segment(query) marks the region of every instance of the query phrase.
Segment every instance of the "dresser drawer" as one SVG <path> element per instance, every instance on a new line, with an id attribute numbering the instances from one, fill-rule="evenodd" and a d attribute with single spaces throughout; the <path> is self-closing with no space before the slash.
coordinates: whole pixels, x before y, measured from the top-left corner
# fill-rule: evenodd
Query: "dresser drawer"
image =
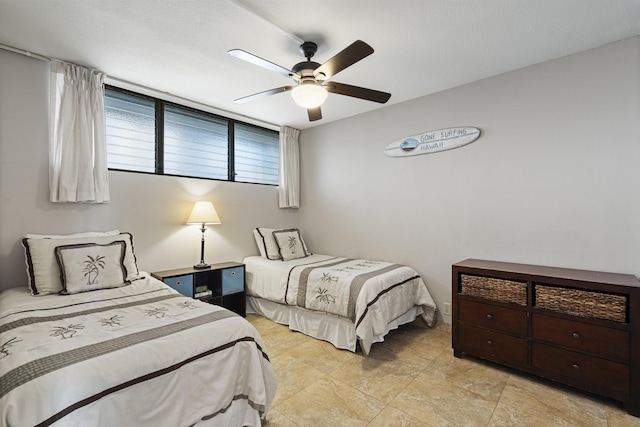
<path id="1" fill-rule="evenodd" d="M 523 336 L 527 336 L 527 312 L 525 311 L 494 306 L 461 299 L 458 302 L 459 320 L 465 322 L 486 328 L 507 332 Z"/>
<path id="2" fill-rule="evenodd" d="M 459 325 L 458 340 L 462 351 L 494 361 L 500 362 L 514 366 L 525 365 L 527 362 L 527 341 L 523 338 L 519 338 L 493 331 L 462 323 Z"/>
<path id="3" fill-rule="evenodd" d="M 629 393 L 629 366 L 624 364 L 586 355 L 581 353 L 562 349 L 539 343 L 532 343 L 532 365 L 536 368 L 567 377 L 598 387 L 625 394 Z"/>
<path id="4" fill-rule="evenodd" d="M 193 298 L 193 275 L 190 274 L 188 275 L 169 277 L 164 278 L 163 282 L 172 288 L 184 295 Z"/>
<path id="5" fill-rule="evenodd" d="M 532 335 L 534 339 L 541 340 L 569 347 L 573 349 L 595 353 L 605 356 L 612 357 L 625 362 L 629 361 L 629 332 L 570 320 L 555 318 L 538 314 L 533 314 L 532 321 Z"/>

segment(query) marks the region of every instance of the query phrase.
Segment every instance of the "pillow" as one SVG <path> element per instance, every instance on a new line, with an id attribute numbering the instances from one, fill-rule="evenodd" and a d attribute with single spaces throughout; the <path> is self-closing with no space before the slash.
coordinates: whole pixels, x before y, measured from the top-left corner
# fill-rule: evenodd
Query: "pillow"
<path id="1" fill-rule="evenodd" d="M 64 295 L 101 289 L 119 287 L 125 285 L 126 270 L 123 264 L 125 253 L 126 244 L 124 240 L 119 240 L 111 243 L 103 244 L 87 243 L 83 244 L 63 245 L 55 248 L 56 259 L 60 269 L 60 278 L 62 286 L 60 293 Z"/>
<path id="2" fill-rule="evenodd" d="M 130 282 L 140 278 L 133 249 L 133 236 L 129 233 L 121 233 L 116 235 L 89 237 L 80 237 L 56 239 L 52 238 L 24 238 L 22 242 L 25 249 L 25 261 L 27 266 L 28 284 L 32 295 L 42 295 L 58 293 L 62 290 L 62 284 L 60 280 L 60 273 L 56 259 L 55 250 L 57 246 L 88 243 L 106 244 L 121 240 L 126 244 L 123 264 L 126 270 L 126 281 Z"/>
<path id="3" fill-rule="evenodd" d="M 306 249 L 306 246 L 298 229 L 290 229 L 286 230 L 279 230 L 273 231 L 272 235 L 278 247 L 280 255 L 284 261 L 306 257 L 310 255 Z"/>
<path id="4" fill-rule="evenodd" d="M 253 230 L 254 238 L 259 249 L 260 255 L 265 258 L 267 258 L 263 237 L 260 233 L 259 229 L 257 228 Z"/>
<path id="5" fill-rule="evenodd" d="M 254 228 L 254 237 L 262 257 L 272 260 L 282 260 L 282 256 L 280 253 L 280 249 L 275 240 L 273 233 L 283 231 L 290 231 L 295 229 L 284 230 L 282 229 L 274 229 L 262 227 Z M 300 234 L 300 238 L 305 256 L 311 255 L 307 248 Z"/>
<path id="6" fill-rule="evenodd" d="M 273 232 L 278 230 L 263 227 L 259 227 L 254 230 L 254 236 L 262 257 L 272 260 L 282 259 L 277 245 L 273 236 Z"/>

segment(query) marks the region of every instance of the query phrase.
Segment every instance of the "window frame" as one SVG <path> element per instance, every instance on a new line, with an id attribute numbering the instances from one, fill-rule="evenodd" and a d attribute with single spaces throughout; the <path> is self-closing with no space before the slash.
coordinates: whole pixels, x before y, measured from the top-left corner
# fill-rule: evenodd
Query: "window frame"
<path id="1" fill-rule="evenodd" d="M 148 100 L 154 102 L 155 116 L 155 170 L 154 172 L 125 169 L 109 167 L 110 170 L 151 175 L 158 175 L 218 181 L 271 186 L 278 186 L 279 184 L 266 183 L 262 182 L 240 181 L 236 180 L 235 163 L 235 125 L 240 124 L 247 126 L 269 131 L 278 136 L 278 149 L 279 147 L 279 131 L 224 116 L 207 111 L 166 100 L 108 84 L 104 84 L 106 97 L 106 90 L 113 90 L 128 95 Z M 175 174 L 165 173 L 164 168 L 164 139 L 165 107 L 167 105 L 227 122 L 227 179 L 203 177 Z M 277 168 L 281 167 L 279 160 Z"/>

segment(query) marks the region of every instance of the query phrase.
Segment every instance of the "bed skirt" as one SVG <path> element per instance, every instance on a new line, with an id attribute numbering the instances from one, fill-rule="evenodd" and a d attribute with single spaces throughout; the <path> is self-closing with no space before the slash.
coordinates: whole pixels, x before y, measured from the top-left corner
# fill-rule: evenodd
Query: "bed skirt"
<path id="1" fill-rule="evenodd" d="M 303 333 L 314 338 L 330 342 L 337 348 L 355 352 L 360 338 L 356 336 L 355 324 L 348 319 L 333 315 L 309 310 L 300 307 L 281 304 L 257 297 L 247 296 L 246 308 L 247 312 L 260 315 L 277 323 L 289 326 L 289 329 Z M 412 322 L 423 313 L 422 307 L 414 305 L 411 309 L 387 324 L 384 333 L 373 337 L 371 343 L 365 343 L 361 348 L 368 348 L 374 343 L 384 341 L 384 336 L 390 331 L 397 328 L 401 325 Z"/>

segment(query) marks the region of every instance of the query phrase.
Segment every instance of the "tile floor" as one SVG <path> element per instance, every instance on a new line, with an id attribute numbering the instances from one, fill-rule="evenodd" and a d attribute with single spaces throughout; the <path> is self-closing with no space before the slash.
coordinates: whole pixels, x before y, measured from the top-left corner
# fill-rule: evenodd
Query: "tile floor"
<path id="1" fill-rule="evenodd" d="M 383 343 L 374 344 L 369 357 L 337 349 L 328 343 L 313 339 L 256 315 L 247 315 L 248 319 L 262 335 L 277 377 L 277 393 L 263 427 L 316 426 L 366 426 L 370 427 L 391 426 L 596 426 L 609 427 L 640 426 L 640 418 L 631 417 L 615 402 L 578 392 L 468 357 L 458 359 L 453 356 L 449 325 L 444 324 L 430 330 L 407 325 L 391 332 Z"/>

